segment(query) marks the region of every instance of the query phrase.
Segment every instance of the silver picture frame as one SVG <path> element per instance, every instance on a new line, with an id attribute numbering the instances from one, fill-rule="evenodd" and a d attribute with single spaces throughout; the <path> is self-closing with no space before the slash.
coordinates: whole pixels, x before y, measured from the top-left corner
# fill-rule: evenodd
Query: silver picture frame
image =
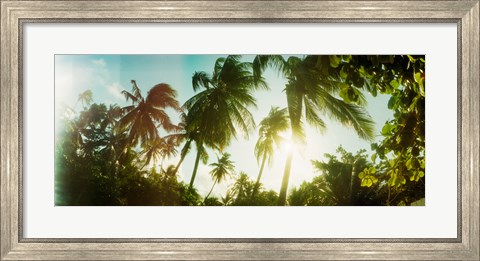
<path id="1" fill-rule="evenodd" d="M 1 1 L 1 31 L 0 148 L 1 175 L 0 192 L 0 260 L 335 260 L 480 260 L 479 247 L 479 211 L 480 109 L 480 91 L 479 0 L 469 1 L 318 1 L 52 1 Z M 458 31 L 458 89 L 460 94 L 458 100 L 458 219 L 458 237 L 451 239 L 424 238 L 420 239 L 384 239 L 380 238 L 350 239 L 316 239 L 312 238 L 296 239 L 278 238 L 230 239 L 98 239 L 35 239 L 23 237 L 22 180 L 22 134 L 23 28 L 26 23 L 56 23 L 259 23 L 263 22 L 292 23 L 456 23 Z"/>

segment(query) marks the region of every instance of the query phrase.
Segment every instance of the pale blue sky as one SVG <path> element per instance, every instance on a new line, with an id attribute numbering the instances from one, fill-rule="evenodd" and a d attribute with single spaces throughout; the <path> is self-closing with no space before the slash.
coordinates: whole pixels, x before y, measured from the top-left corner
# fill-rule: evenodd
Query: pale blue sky
<path id="1" fill-rule="evenodd" d="M 194 95 L 191 82 L 191 77 L 195 71 L 204 71 L 211 74 L 216 59 L 226 55 L 55 55 L 55 94 L 56 108 L 59 108 L 61 104 L 65 104 L 77 110 L 81 110 L 81 105 L 77 103 L 78 94 L 88 89 L 92 90 L 94 103 L 116 104 L 123 106 L 128 104 L 120 93 L 123 89 L 130 91 L 131 87 L 130 81 L 135 80 L 145 96 L 149 89 L 159 83 L 168 83 L 178 91 L 178 99 L 181 104 Z M 333 154 L 340 144 L 348 151 L 355 152 L 360 149 L 365 149 L 370 153 L 370 142 L 360 140 L 353 131 L 325 118 L 327 125 L 327 131 L 322 134 L 311 128 L 307 128 L 307 144 L 300 154 L 294 156 L 290 181 L 290 187 L 299 185 L 304 180 L 310 181 L 316 175 L 310 163 L 312 159 L 323 160 L 325 153 Z M 286 80 L 272 70 L 266 70 L 265 77 L 271 91 L 259 91 L 255 92 L 258 107 L 251 110 L 257 124 L 266 116 L 272 106 L 286 107 L 286 99 L 283 91 Z M 255 181 L 259 167 L 253 153 L 258 134 L 256 130 L 250 133 L 249 140 L 245 140 L 241 137 L 232 143 L 226 151 L 230 152 L 237 168 L 236 172 L 244 171 Z M 279 190 L 281 182 L 286 154 L 286 148 L 279 148 L 272 166 L 266 166 L 262 177 L 262 181 L 267 189 Z M 379 134 L 384 122 L 393 116 L 387 108 L 388 97 L 384 96 L 373 97 L 369 94 L 365 93 L 368 103 L 367 110 L 376 123 L 376 139 L 380 139 Z M 207 193 L 213 182 L 208 173 L 211 167 L 201 164 L 196 178 L 195 185 L 203 196 Z M 195 154 L 194 148 L 186 158 L 180 172 L 180 178 L 188 183 L 192 172 Z M 234 181 L 230 180 L 216 186 L 213 195 L 223 195 L 227 187 Z M 209 164 L 217 160 L 216 153 L 211 150 Z M 252 61 L 254 56 L 243 56 L 243 61 Z M 176 157 L 165 161 L 173 164 L 179 161 Z M 178 123 L 178 117 L 171 111 L 171 118 Z M 161 131 L 161 135 L 166 134 Z"/>

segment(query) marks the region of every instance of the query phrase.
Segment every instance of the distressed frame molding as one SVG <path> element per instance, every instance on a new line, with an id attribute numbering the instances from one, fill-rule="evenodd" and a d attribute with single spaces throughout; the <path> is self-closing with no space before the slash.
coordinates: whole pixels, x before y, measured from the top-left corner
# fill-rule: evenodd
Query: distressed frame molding
<path id="1" fill-rule="evenodd" d="M 218 260 L 269 260 L 273 259 L 294 260 L 369 259 L 390 260 L 394 259 L 423 260 L 480 260 L 479 247 L 479 208 L 480 116 L 479 103 L 480 99 L 479 30 L 479 0 L 441 1 L 271 1 L 46 1 L 0 1 L 0 124 L 0 260 L 157 260 L 161 259 Z M 304 239 L 299 240 L 279 239 L 151 239 L 57 239 L 47 240 L 22 238 L 22 231 L 22 90 L 22 59 L 23 23 L 64 22 L 88 23 L 114 22 L 118 23 L 159 22 L 201 23 L 206 22 L 234 23 L 239 22 L 293 22 L 297 23 L 326 22 L 383 23 L 387 22 L 456 23 L 458 30 L 458 73 L 459 107 L 458 136 L 459 225 L 458 238 L 453 240 L 431 239 L 410 240 L 406 239 L 336 239 L 326 240 Z"/>

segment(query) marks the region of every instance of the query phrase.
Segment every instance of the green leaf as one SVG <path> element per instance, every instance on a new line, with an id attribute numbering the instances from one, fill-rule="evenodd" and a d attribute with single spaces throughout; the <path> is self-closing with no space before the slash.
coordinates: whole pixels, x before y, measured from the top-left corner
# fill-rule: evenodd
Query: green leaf
<path id="1" fill-rule="evenodd" d="M 346 79 L 348 75 L 346 71 L 345 70 L 346 66 L 345 65 L 341 67 L 343 68 L 341 69 L 339 74 L 341 78 L 345 80 Z"/>
<path id="2" fill-rule="evenodd" d="M 397 177 L 398 176 L 394 173 L 393 172 L 390 176 L 390 180 L 389 178 L 388 183 L 390 186 L 395 186 Z"/>
<path id="3" fill-rule="evenodd" d="M 394 80 L 390 81 L 390 86 L 394 88 L 394 89 L 398 89 L 399 85 L 400 85 L 398 81 L 396 79 L 392 79 Z"/>
<path id="4" fill-rule="evenodd" d="M 364 75 L 365 73 L 365 71 L 364 66 L 361 66 L 358 70 L 360 74 Z"/>
<path id="5" fill-rule="evenodd" d="M 378 154 L 374 153 L 371 155 L 371 158 L 372 162 L 375 162 L 377 155 Z"/>
<path id="6" fill-rule="evenodd" d="M 395 165 L 395 160 L 389 160 L 389 163 L 390 167 L 394 167 Z M 394 172 L 393 170 L 392 172 Z"/>
<path id="7" fill-rule="evenodd" d="M 394 126 L 391 125 L 387 123 L 387 125 L 386 123 L 382 129 L 381 133 L 382 135 L 386 135 L 391 134 L 389 133 L 393 130 Z"/>
<path id="8" fill-rule="evenodd" d="M 363 179 L 365 176 L 366 175 L 364 171 L 363 171 L 359 173 L 358 177 L 361 179 Z"/>
<path id="9" fill-rule="evenodd" d="M 363 179 L 361 183 L 361 186 L 364 187 L 368 187 L 368 183 L 367 179 Z"/>
<path id="10" fill-rule="evenodd" d="M 388 105 L 388 109 L 392 110 L 393 109 L 396 102 L 396 100 L 395 96 L 391 96 L 391 97 L 388 102 L 387 107 Z"/>
<path id="11" fill-rule="evenodd" d="M 330 55 L 329 58 L 330 62 L 330 66 L 334 68 L 337 68 L 338 67 L 341 60 L 338 56 L 334 55 Z"/>
<path id="12" fill-rule="evenodd" d="M 371 179 L 366 179 L 366 186 L 369 187 L 373 185 L 373 183 Z"/>
<path id="13" fill-rule="evenodd" d="M 410 160 L 407 160 L 406 165 L 407 169 L 410 170 L 414 167 L 413 164 L 412 159 L 408 159 Z"/>
<path id="14" fill-rule="evenodd" d="M 414 74 L 414 78 L 415 82 L 420 83 L 422 83 L 421 74 L 418 72 Z"/>
<path id="15" fill-rule="evenodd" d="M 342 82 L 343 83 L 339 83 L 338 86 L 342 89 L 348 90 L 350 87 L 350 85 L 346 83 Z"/>
<path id="16" fill-rule="evenodd" d="M 351 102 L 349 98 L 348 92 L 348 88 L 342 88 L 339 93 L 339 95 L 346 103 L 350 103 Z"/>
<path id="17" fill-rule="evenodd" d="M 343 55 L 342 57 L 345 62 L 350 62 L 351 58 L 352 60 L 352 55 Z"/>

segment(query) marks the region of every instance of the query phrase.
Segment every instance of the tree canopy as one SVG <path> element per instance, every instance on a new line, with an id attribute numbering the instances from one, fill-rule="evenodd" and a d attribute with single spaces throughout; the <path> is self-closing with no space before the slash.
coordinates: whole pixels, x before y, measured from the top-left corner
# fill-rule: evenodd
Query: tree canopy
<path id="1" fill-rule="evenodd" d="M 131 80 L 132 91 L 121 91 L 129 105 L 123 107 L 95 101 L 95 90 L 88 90 L 79 94 L 72 108 L 66 107 L 63 115 L 59 119 L 60 130 L 55 137 L 55 204 L 61 206 L 134 205 L 151 206 L 270 206 L 281 205 L 304 206 L 391 206 L 419 204 L 425 199 L 425 57 L 410 55 L 306 55 L 302 56 L 258 55 L 250 62 L 238 55 L 230 55 L 214 61 L 212 75 L 200 70 L 190 76 L 194 95 L 187 98 L 182 105 L 178 99 L 178 87 L 161 81 L 149 89 L 145 97 L 135 80 Z M 313 126 L 321 136 L 327 127 L 327 119 L 353 130 L 356 138 L 366 140 L 371 144 L 370 148 L 352 152 L 338 144 L 336 153 L 322 155 L 318 154 L 308 159 L 314 171 L 311 180 L 306 180 L 298 186 L 289 186 L 293 155 L 303 153 L 300 145 L 287 148 L 285 162 L 276 161 L 275 155 L 287 144 L 304 144 L 315 137 L 307 136 L 306 126 Z M 254 117 L 258 91 L 269 92 L 273 90 L 282 91 L 287 105 L 284 109 L 272 105 L 257 126 Z M 374 120 L 367 109 L 367 97 L 375 98 L 379 95 L 388 96 L 388 103 L 384 109 L 392 112 L 392 118 L 383 123 L 380 133 L 375 133 Z M 282 164 L 284 173 L 273 173 L 283 181 L 278 190 L 268 189 L 262 182 L 262 172 L 273 164 Z M 193 171 L 189 184 L 179 178 L 180 168 L 190 150 L 196 151 Z M 255 173 L 245 173 L 232 157 L 243 153 L 253 155 L 257 160 L 250 163 L 256 168 Z M 201 162 L 210 170 L 201 178 L 211 180 L 209 193 L 200 192 L 194 183 Z M 233 139 L 250 139 L 251 133 L 258 133 L 254 149 L 234 151 L 230 146 Z M 263 76 L 271 68 L 286 80 L 284 86 L 274 86 Z M 215 192 L 221 186 L 225 187 L 222 195 Z M 218 155 L 212 162 L 208 154 Z"/>

